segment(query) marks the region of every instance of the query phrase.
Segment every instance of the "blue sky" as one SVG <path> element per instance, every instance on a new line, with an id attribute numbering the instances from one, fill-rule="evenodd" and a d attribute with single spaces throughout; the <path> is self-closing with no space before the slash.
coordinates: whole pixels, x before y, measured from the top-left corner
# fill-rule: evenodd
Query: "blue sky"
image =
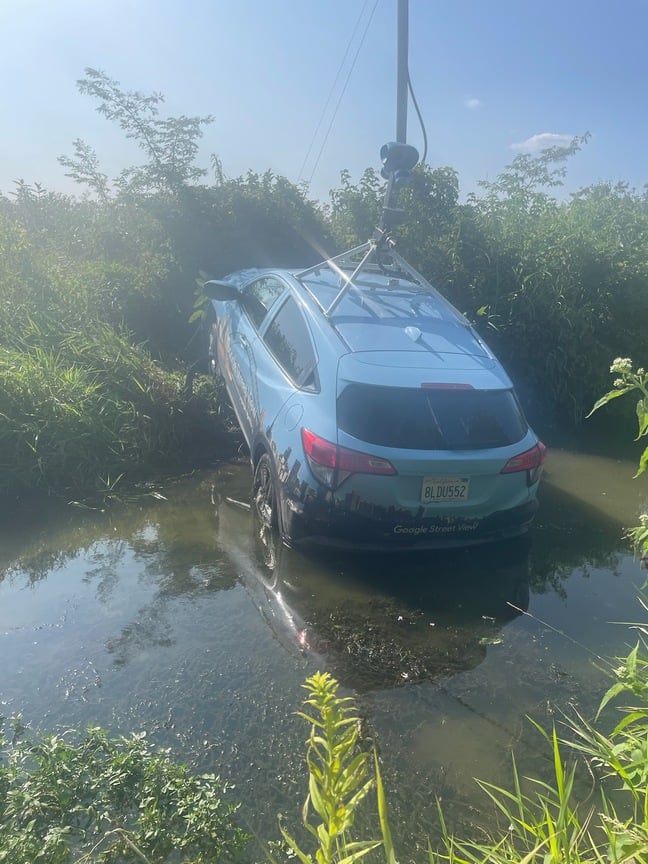
<path id="1" fill-rule="evenodd" d="M 136 147 L 96 111 L 94 101 L 79 94 L 75 84 L 87 65 L 101 69 L 129 90 L 165 93 L 167 114 L 214 115 L 215 121 L 206 130 L 200 161 L 207 168 L 211 152 L 220 156 L 226 176 L 270 169 L 294 181 L 309 180 L 312 196 L 325 200 L 345 167 L 356 181 L 366 166 L 379 167 L 379 146 L 395 137 L 396 41 L 396 0 L 31 0 L 0 0 L 0 88 L 4 134 L 0 136 L 0 191 L 7 195 L 18 177 L 56 190 L 75 191 L 55 157 L 72 153 L 72 140 L 80 137 L 96 150 L 103 170 L 111 176 L 140 159 Z M 427 161 L 432 167 L 449 165 L 458 170 L 462 194 L 475 190 L 478 179 L 494 179 L 519 152 L 530 152 L 547 141 L 561 141 L 590 131 L 592 139 L 570 163 L 566 191 L 601 181 L 625 181 L 638 189 L 648 182 L 648 93 L 648 3 L 643 0 L 584 2 L 577 0 L 410 0 L 410 74 L 429 138 Z M 421 149 L 423 138 L 411 103 L 408 114 L 408 140 Z"/>

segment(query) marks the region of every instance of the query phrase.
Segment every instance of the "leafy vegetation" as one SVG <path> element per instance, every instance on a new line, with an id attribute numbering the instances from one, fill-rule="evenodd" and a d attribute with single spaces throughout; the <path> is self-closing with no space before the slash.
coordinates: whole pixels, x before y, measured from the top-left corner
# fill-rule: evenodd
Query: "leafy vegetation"
<path id="1" fill-rule="evenodd" d="M 614 682 L 603 698 L 595 725 L 578 716 L 562 718 L 566 738 L 560 739 L 555 727 L 549 734 L 541 730 L 553 754 L 554 780 L 550 783 L 519 777 L 514 762 L 512 789 L 502 789 L 486 782 L 479 783 L 495 806 L 497 828 L 486 831 L 485 839 L 479 841 L 454 838 L 444 827 L 444 849 L 431 856 L 431 860 L 470 864 L 487 861 L 505 864 L 524 861 L 563 862 L 642 862 L 648 860 L 648 785 L 646 741 L 648 737 L 648 627 L 642 622 L 630 625 L 638 634 L 638 641 L 628 655 L 611 664 L 609 672 Z M 620 717 L 609 732 L 602 731 L 601 715 L 613 702 Z M 621 696 L 630 697 L 631 703 L 623 706 L 618 700 Z M 643 611 L 648 611 L 646 600 L 641 598 Z M 563 754 L 566 750 L 571 754 L 568 761 Z"/>
<path id="2" fill-rule="evenodd" d="M 98 728 L 89 728 L 84 736 L 69 731 L 64 734 L 26 737 L 19 721 L 13 721 L 13 740 L 4 742 L 0 764 L 0 861 L 9 864 L 66 864 L 70 862 L 107 862 L 158 864 L 176 859 L 202 864 L 237 860 L 249 839 L 234 822 L 236 807 L 226 800 L 227 786 L 214 775 L 193 776 L 187 767 L 172 760 L 167 750 L 153 749 L 142 735 L 114 738 Z"/>
<path id="3" fill-rule="evenodd" d="M 98 728 L 89 728 L 84 736 L 71 732 L 28 739 L 19 720 L 14 720 L 12 741 L 4 741 L 0 766 L 0 862 L 63 864 L 70 862 L 193 862 L 197 864 L 241 859 L 249 839 L 235 823 L 236 807 L 226 801 L 227 786 L 213 775 L 195 776 L 171 759 L 168 751 L 153 749 L 142 735 L 114 739 Z M 552 780 L 521 777 L 514 761 L 510 788 L 478 781 L 492 807 L 491 821 L 469 837 L 455 835 L 448 827 L 440 801 L 438 842 L 428 839 L 428 864 L 532 864 L 637 864 L 648 860 L 648 626 L 637 622 L 638 642 L 629 654 L 608 666 L 614 682 L 602 700 L 595 724 L 578 715 L 562 717 L 563 738 L 556 727 L 547 732 L 536 726 L 554 760 Z M 327 673 L 317 673 L 305 681 L 307 697 L 300 715 L 312 728 L 307 744 L 308 791 L 302 814 L 307 839 L 298 841 L 290 827 L 280 820 L 284 849 L 272 843 L 264 851 L 271 863 L 286 854 L 304 864 L 352 864 L 362 858 L 384 857 L 388 864 L 397 864 L 397 852 L 389 825 L 388 803 L 377 753 L 364 746 L 361 716 L 353 699 L 339 695 L 339 683 Z M 356 819 L 365 804 L 375 812 L 378 836 L 366 840 L 356 826 Z M 620 719 L 604 733 L 600 716 L 614 704 Z"/>
<path id="4" fill-rule="evenodd" d="M 357 810 L 374 785 L 371 767 L 371 753 L 358 747 L 360 723 L 352 698 L 338 696 L 338 682 L 327 673 L 318 673 L 308 679 L 304 685 L 308 692 L 304 710 L 298 714 L 312 725 L 307 754 L 309 778 L 309 792 L 303 808 L 303 822 L 315 845 L 315 854 L 304 851 L 282 823 L 281 827 L 282 835 L 292 853 L 304 864 L 352 864 L 381 845 L 382 840 L 352 840 L 350 836 Z"/>
<path id="5" fill-rule="evenodd" d="M 614 399 L 630 393 L 638 393 L 639 397 L 636 403 L 635 409 L 638 425 L 637 441 L 648 436 L 648 374 L 644 368 L 640 367 L 634 370 L 631 358 L 617 357 L 610 367 L 610 372 L 618 376 L 614 381 L 613 388 L 597 400 L 590 412 L 589 416 Z M 628 535 L 633 542 L 635 550 L 641 556 L 641 560 L 644 565 L 648 563 L 648 513 L 644 512 L 639 517 L 639 525 L 629 530 Z M 648 467 L 648 445 L 640 455 L 638 469 L 635 475 L 637 477 L 644 473 Z"/>
<path id="6" fill-rule="evenodd" d="M 195 315 L 196 282 L 243 266 L 304 265 L 369 237 L 380 218 L 384 186 L 378 174 L 369 168 L 355 185 L 347 171 L 325 207 L 310 200 L 305 190 L 270 172 L 226 179 L 216 156 L 212 157 L 213 184 L 195 161 L 206 117 L 160 117 L 164 97 L 125 91 L 102 71 L 87 69 L 78 90 L 99 103 L 98 110 L 139 145 L 145 160 L 111 180 L 103 173 L 92 147 L 79 139 L 59 162 L 86 191 L 79 199 L 19 181 L 10 197 L 0 195 L 0 498 L 46 491 L 106 494 L 123 476 L 154 470 L 188 449 L 214 454 L 220 425 L 219 394 L 199 372 L 204 353 L 203 306 Z M 624 394 L 637 393 L 638 439 L 648 435 L 648 375 L 622 356 L 648 354 L 648 193 L 603 182 L 562 200 L 555 197 L 567 164 L 587 142 L 585 135 L 563 148 L 550 148 L 537 157 L 521 155 L 497 178 L 461 203 L 458 177 L 451 167 L 418 166 L 400 200 L 407 217 L 398 231 L 402 253 L 475 322 L 506 362 L 528 406 L 540 406 L 542 419 L 578 422 L 607 382 L 607 357 L 614 356 L 615 387 L 595 403 L 593 411 Z M 0 862 L 17 862 L 226 860 L 240 856 L 247 838 L 234 824 L 224 785 L 215 776 L 194 777 L 140 737 L 113 739 L 100 730 L 25 738 L 16 726 L 13 741 L 4 741 L 0 772 Z M 609 732 L 577 716 L 544 735 L 553 758 L 553 782 L 527 781 L 514 766 L 511 790 L 481 783 L 494 808 L 491 828 L 478 839 L 454 837 L 440 812 L 441 848 L 429 851 L 429 863 L 528 862 L 639 862 L 648 860 L 648 627 L 639 623 L 637 646 L 613 666 L 614 682 L 601 704 L 601 713 L 624 696 L 631 700 Z M 396 862 L 378 759 L 363 747 L 355 703 L 338 695 L 338 683 L 325 673 L 308 679 L 304 719 L 312 726 L 307 755 L 309 791 L 302 815 L 310 847 L 283 824 L 281 830 L 291 854 L 305 864 L 348 864 L 378 852 Z M 356 815 L 374 792 L 380 836 L 369 840 L 355 838 Z M 638 549 L 648 547 L 648 515 L 631 534 Z M 590 798 L 583 799 L 581 777 L 593 782 Z M 648 468 L 648 448 L 641 457 L 638 474 Z"/>

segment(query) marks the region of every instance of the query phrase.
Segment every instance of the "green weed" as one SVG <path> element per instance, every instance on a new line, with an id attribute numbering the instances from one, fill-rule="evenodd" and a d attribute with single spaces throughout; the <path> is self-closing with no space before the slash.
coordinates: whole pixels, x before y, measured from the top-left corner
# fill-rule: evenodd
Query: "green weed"
<path id="1" fill-rule="evenodd" d="M 307 752 L 307 762 L 309 774 L 309 792 L 304 805 L 302 815 L 304 825 L 313 838 L 314 851 L 304 851 L 282 822 L 280 828 L 285 841 L 302 864 L 352 864 L 383 844 L 381 840 L 354 840 L 351 833 L 359 806 L 373 788 L 375 783 L 371 770 L 371 753 L 359 748 L 359 718 L 352 699 L 338 696 L 338 682 L 327 673 L 318 673 L 306 680 L 305 687 L 309 693 L 304 710 L 297 713 L 312 725 Z"/>
<path id="2" fill-rule="evenodd" d="M 595 412 L 613 400 L 631 393 L 639 394 L 635 409 L 638 426 L 637 441 L 648 437 L 648 373 L 644 368 L 640 367 L 635 370 L 631 358 L 619 357 L 614 360 L 610 368 L 610 372 L 616 375 L 613 388 L 597 400 L 587 416 L 591 416 Z M 639 525 L 628 530 L 628 537 L 632 540 L 635 550 L 641 557 L 644 564 L 648 559 L 648 513 L 643 512 L 639 517 Z M 646 446 L 640 457 L 637 471 L 634 477 L 639 477 L 648 467 L 648 446 Z"/>
<path id="3" fill-rule="evenodd" d="M 69 731 L 61 735 L 24 736 L 24 728 L 16 728 L 13 742 L 4 742 L 0 767 L 0 861 L 4 864 L 61 864 L 101 862 L 108 864 L 161 864 L 168 861 L 190 861 L 194 864 L 208 864 L 238 860 L 249 839 L 235 824 L 236 807 L 227 801 L 228 786 L 212 773 L 194 777 L 187 767 L 172 760 L 167 750 L 153 748 L 143 735 L 114 738 L 95 726 L 82 735 Z"/>

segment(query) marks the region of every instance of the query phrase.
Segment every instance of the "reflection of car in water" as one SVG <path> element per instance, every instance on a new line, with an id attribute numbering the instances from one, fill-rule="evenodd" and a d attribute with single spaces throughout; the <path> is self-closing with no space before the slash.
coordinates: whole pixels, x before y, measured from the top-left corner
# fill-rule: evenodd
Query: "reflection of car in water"
<path id="1" fill-rule="evenodd" d="M 479 665 L 486 655 L 487 646 L 500 640 L 502 626 L 527 609 L 529 597 L 528 566 L 528 542 L 522 539 L 475 549 L 453 550 L 409 556 L 405 562 L 400 556 L 364 556 L 323 553 L 309 557 L 289 548 L 248 509 L 222 496 L 218 506 L 218 529 L 224 551 L 230 556 L 248 593 L 280 642 L 289 650 L 299 652 L 333 672 L 344 685 L 362 691 L 385 688 L 416 681 L 443 678 Z"/>

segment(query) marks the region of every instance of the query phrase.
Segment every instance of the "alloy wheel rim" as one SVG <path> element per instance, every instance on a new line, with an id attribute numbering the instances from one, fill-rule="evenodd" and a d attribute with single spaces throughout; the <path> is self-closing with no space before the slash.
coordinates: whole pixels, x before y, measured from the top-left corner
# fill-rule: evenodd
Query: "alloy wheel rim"
<path id="1" fill-rule="evenodd" d="M 259 517 L 264 524 L 268 526 L 272 524 L 273 509 L 272 504 L 273 493 L 272 492 L 272 481 L 268 467 L 265 464 L 260 466 L 255 499 L 256 510 Z"/>

